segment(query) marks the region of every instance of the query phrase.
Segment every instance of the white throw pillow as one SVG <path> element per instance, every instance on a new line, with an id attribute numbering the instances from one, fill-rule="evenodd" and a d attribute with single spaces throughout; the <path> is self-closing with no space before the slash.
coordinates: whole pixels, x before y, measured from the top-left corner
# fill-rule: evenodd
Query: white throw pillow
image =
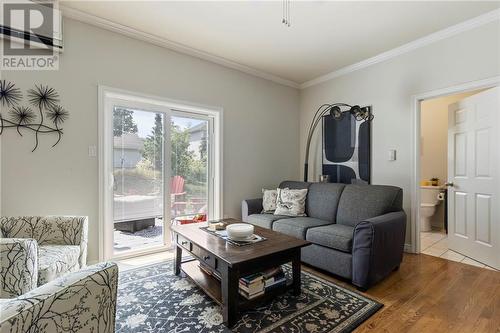
<path id="1" fill-rule="evenodd" d="M 263 197 L 263 201 L 262 203 L 263 209 L 262 213 L 272 213 L 274 212 L 276 208 L 277 190 L 272 190 L 262 189 Z"/>
<path id="2" fill-rule="evenodd" d="M 308 190 L 306 189 L 290 189 L 286 188 L 284 189 L 277 189 L 277 197 L 275 215 L 298 216 L 306 216 L 305 211 L 305 203 Z"/>

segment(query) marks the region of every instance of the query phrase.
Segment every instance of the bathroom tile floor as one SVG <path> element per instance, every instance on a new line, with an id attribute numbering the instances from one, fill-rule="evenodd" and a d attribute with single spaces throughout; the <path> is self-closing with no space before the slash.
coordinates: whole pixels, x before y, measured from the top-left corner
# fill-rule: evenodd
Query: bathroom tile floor
<path id="1" fill-rule="evenodd" d="M 490 267 L 454 251 L 450 250 L 448 247 L 448 241 L 446 233 L 437 231 L 431 231 L 429 232 L 421 232 L 421 253 L 441 258 L 458 262 L 465 264 L 471 265 L 482 268 L 493 270 L 496 270 Z"/>

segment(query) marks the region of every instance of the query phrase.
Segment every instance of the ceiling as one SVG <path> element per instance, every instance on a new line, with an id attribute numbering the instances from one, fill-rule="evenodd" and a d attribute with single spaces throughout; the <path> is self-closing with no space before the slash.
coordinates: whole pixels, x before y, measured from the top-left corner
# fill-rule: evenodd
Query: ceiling
<path id="1" fill-rule="evenodd" d="M 62 1 L 63 6 L 78 10 L 213 55 L 299 84 L 381 53 L 450 26 L 499 8 L 500 2 L 436 2 L 432 1 L 408 2 L 351 2 L 305 1 L 291 3 L 291 28 L 282 24 L 282 1 L 241 1 L 237 2 L 219 1 L 174 1 Z"/>

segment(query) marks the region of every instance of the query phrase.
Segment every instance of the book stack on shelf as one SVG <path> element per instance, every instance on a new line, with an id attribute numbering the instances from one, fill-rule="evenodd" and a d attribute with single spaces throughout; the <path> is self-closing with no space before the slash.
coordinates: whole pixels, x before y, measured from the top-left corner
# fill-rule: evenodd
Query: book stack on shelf
<path id="1" fill-rule="evenodd" d="M 198 267 L 204 272 L 209 275 L 214 277 L 218 280 L 220 281 L 221 279 L 220 273 L 217 272 L 205 264 L 204 264 L 200 262 L 199 263 Z"/>
<path id="2" fill-rule="evenodd" d="M 258 273 L 244 277 L 240 278 L 239 283 L 239 293 L 244 297 L 248 299 L 252 299 L 264 294 L 264 280 L 262 274 Z"/>
<path id="3" fill-rule="evenodd" d="M 247 299 L 253 299 L 271 290 L 286 284 L 286 278 L 283 271 L 280 266 L 265 271 L 240 278 L 239 283 L 239 293 Z"/>
<path id="4" fill-rule="evenodd" d="M 286 278 L 281 266 L 263 272 L 265 289 L 266 292 L 278 287 L 285 285 L 286 285 Z"/>

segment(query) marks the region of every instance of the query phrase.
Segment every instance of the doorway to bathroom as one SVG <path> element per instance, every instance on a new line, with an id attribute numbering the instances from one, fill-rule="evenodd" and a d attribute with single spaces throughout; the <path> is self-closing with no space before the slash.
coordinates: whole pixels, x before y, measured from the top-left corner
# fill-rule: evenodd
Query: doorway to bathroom
<path id="1" fill-rule="evenodd" d="M 416 242 L 421 253 L 488 269 L 500 269 L 499 261 L 495 253 L 500 251 L 500 202 L 498 198 L 500 194 L 500 154 L 496 143 L 500 140 L 500 87 L 490 87 L 451 94 L 443 94 L 419 100 L 419 122 L 420 126 L 418 147 L 419 159 L 417 178 L 418 213 Z"/>

